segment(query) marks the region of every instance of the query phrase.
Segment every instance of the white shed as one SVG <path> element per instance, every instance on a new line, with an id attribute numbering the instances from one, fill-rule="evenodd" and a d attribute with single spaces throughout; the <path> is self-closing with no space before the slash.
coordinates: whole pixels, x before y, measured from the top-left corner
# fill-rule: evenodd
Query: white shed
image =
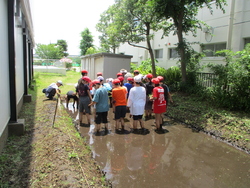
<path id="1" fill-rule="evenodd" d="M 108 78 L 115 78 L 117 73 L 121 70 L 119 69 L 125 69 L 129 72 L 130 71 L 130 67 L 131 59 L 133 56 L 129 55 L 116 54 L 108 53 L 96 53 L 98 54 L 94 54 L 83 56 L 81 58 L 81 63 L 82 69 L 84 69 L 88 71 L 88 75 L 91 79 L 95 79 L 96 77 L 97 72 L 102 72 L 105 79 Z"/>

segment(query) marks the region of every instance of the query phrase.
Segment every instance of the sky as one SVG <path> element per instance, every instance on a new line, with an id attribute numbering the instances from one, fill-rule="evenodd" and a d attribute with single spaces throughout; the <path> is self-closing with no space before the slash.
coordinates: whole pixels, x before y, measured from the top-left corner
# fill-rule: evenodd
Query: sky
<path id="1" fill-rule="evenodd" d="M 99 22 L 100 16 L 108 7 L 114 4 L 114 0 L 33 0 L 31 6 L 33 17 L 33 22 L 35 43 L 45 44 L 56 43 L 59 39 L 66 40 L 68 47 L 68 51 L 69 55 L 80 55 L 80 50 L 79 48 L 81 37 L 80 33 L 86 28 L 88 28 L 93 36 L 94 41 L 93 44 L 99 48 L 99 41 L 98 37 L 102 33 L 97 32 L 95 26 Z"/>

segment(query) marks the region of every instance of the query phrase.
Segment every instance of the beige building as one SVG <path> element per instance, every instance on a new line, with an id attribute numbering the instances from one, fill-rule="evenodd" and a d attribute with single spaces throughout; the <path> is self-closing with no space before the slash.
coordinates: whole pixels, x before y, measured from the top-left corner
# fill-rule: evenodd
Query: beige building
<path id="1" fill-rule="evenodd" d="M 97 72 L 102 72 L 105 79 L 108 78 L 115 78 L 117 73 L 122 69 L 127 69 L 125 70 L 130 71 L 130 65 L 132 56 L 128 55 L 115 54 L 107 53 L 96 53 L 98 54 L 94 54 L 83 56 L 81 58 L 82 69 L 84 69 L 88 70 L 89 74 L 88 75 L 91 79 L 95 79 L 96 77 Z"/>
<path id="2" fill-rule="evenodd" d="M 197 37 L 193 37 L 191 33 L 187 36 L 185 36 L 188 42 L 198 42 L 203 43 L 206 50 L 210 50 L 214 52 L 218 50 L 225 49 L 231 49 L 234 51 L 239 51 L 243 49 L 246 43 L 250 42 L 250 0 L 227 0 L 227 6 L 224 7 L 226 13 L 223 13 L 220 9 L 216 9 L 214 2 L 211 3 L 213 10 L 213 15 L 210 14 L 209 10 L 205 7 L 200 10 L 198 14 L 198 19 L 204 21 L 211 28 L 207 28 L 204 26 L 203 30 L 198 30 Z M 175 66 L 178 60 L 178 55 L 175 49 L 178 42 L 177 36 L 172 33 L 167 37 L 162 38 L 163 31 L 159 31 L 154 33 L 154 37 L 151 43 L 154 51 L 155 57 L 159 62 L 157 65 L 166 68 L 173 66 Z M 118 49 L 118 53 L 133 55 L 132 62 L 140 64 L 141 61 L 145 60 L 150 57 L 147 50 L 140 48 L 133 47 L 127 44 L 123 44 Z M 213 53 L 207 53 L 207 57 L 202 59 L 203 64 L 211 62 L 219 63 L 223 63 L 222 57 L 215 57 Z M 194 45 L 192 46 L 196 51 L 201 52 L 202 50 L 200 45 Z M 145 42 L 139 44 L 146 46 Z"/>

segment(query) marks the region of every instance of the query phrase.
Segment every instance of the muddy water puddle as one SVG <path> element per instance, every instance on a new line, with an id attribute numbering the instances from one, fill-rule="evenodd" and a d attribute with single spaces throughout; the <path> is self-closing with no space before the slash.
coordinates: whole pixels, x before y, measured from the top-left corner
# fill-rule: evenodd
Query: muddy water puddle
<path id="1" fill-rule="evenodd" d="M 114 125 L 113 114 L 110 110 L 109 115 L 109 132 L 102 129 L 100 133 L 96 134 L 94 130 L 94 119 L 90 126 L 79 127 L 80 134 L 87 138 L 92 150 L 93 156 L 101 168 L 106 174 L 107 179 L 111 181 L 113 187 L 121 188 L 126 187 L 137 187 L 152 188 L 150 187 L 183 188 L 189 187 L 196 188 L 245 188 L 250 187 L 250 157 L 249 155 L 211 137 L 202 133 L 193 132 L 192 130 L 165 117 L 165 122 L 163 128 L 166 130 L 162 132 L 155 132 L 154 119 L 145 122 L 145 126 L 146 130 L 143 131 L 131 132 L 130 127 L 132 120 L 127 115 L 128 122 L 126 122 L 125 131 L 115 132 Z M 71 104 L 69 104 L 69 112 L 76 121 L 78 120 L 77 110 L 73 109 Z"/>

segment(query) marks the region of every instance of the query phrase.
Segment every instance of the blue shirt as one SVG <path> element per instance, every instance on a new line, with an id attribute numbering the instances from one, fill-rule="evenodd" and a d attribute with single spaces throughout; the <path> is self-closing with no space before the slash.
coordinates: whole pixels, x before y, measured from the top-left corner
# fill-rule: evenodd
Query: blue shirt
<path id="1" fill-rule="evenodd" d="M 124 85 L 127 89 L 128 92 L 127 97 L 128 99 L 130 90 L 133 86 L 131 83 L 125 83 Z"/>
<path id="2" fill-rule="evenodd" d="M 98 88 L 95 93 L 94 98 L 92 99 L 95 103 L 96 101 L 96 112 L 105 112 L 109 111 L 109 105 L 108 101 L 109 101 L 107 89 L 104 87 L 100 87 L 102 88 Z"/>

